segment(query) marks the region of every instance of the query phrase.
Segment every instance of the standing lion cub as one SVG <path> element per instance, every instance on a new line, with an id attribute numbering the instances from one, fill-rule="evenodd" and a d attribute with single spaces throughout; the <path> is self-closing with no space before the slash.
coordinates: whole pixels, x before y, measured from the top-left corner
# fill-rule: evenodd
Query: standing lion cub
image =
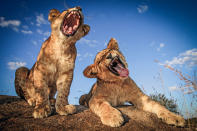
<path id="1" fill-rule="evenodd" d="M 107 48 L 103 50 L 97 54 L 93 64 L 87 67 L 84 71 L 84 75 L 89 78 L 97 78 L 96 82 L 93 86 L 89 94 L 82 95 L 79 102 L 81 106 L 82 105 L 89 106 L 90 110 L 94 112 L 95 114 L 99 116 L 103 124 L 113 127 L 117 127 L 122 125 L 124 121 L 123 117 L 121 113 L 118 109 L 114 108 L 114 106 L 122 105 L 126 102 L 132 103 L 137 108 L 145 111 L 154 113 L 165 122 L 168 124 L 171 124 L 179 126 L 184 126 L 184 119 L 180 116 L 173 113 L 169 111 L 163 106 L 156 102 L 152 100 L 140 90 L 134 81 L 129 77 L 129 73 L 127 64 L 123 55 L 119 50 L 118 44 L 115 39 L 112 38 L 109 42 Z"/>
<path id="2" fill-rule="evenodd" d="M 35 106 L 33 114 L 34 118 L 41 118 L 49 116 L 51 113 L 51 107 L 50 102 L 54 101 L 53 98 L 57 90 L 58 92 L 56 102 L 55 104 L 56 112 L 61 115 L 65 115 L 74 113 L 76 109 L 73 105 L 68 105 L 68 98 L 70 87 L 73 77 L 73 73 L 77 51 L 76 50 L 75 44 L 77 40 L 86 35 L 89 31 L 90 27 L 87 25 L 83 24 L 83 15 L 80 7 L 76 7 L 63 11 L 61 14 L 57 9 L 52 9 L 49 14 L 48 19 L 51 24 L 51 34 L 49 38 L 44 42 L 38 55 L 37 60 L 33 67 L 30 70 L 25 67 L 22 67 L 16 70 L 15 77 L 15 88 L 17 93 L 20 97 L 25 99 L 30 105 Z"/>

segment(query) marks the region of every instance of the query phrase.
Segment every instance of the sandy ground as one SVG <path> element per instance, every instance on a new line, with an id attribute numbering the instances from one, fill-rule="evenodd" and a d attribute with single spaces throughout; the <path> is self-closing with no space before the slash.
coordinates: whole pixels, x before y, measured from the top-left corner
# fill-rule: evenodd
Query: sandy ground
<path id="1" fill-rule="evenodd" d="M 137 110 L 133 106 L 129 106 L 117 107 L 124 115 L 125 123 L 121 127 L 115 128 L 103 125 L 98 117 L 88 109 L 82 106 L 77 106 L 77 113 L 72 115 L 65 116 L 61 116 L 57 114 L 54 110 L 51 116 L 43 119 L 35 119 L 32 117 L 33 107 L 29 106 L 25 101 L 15 96 L 0 96 L 0 130 L 12 130 L 16 131 L 21 130 L 40 130 L 45 131 L 43 130 L 51 131 L 49 130 L 59 131 L 63 130 L 92 131 L 96 130 L 107 131 L 186 131 L 192 130 L 191 129 L 172 126 L 164 123 L 153 114 Z"/>

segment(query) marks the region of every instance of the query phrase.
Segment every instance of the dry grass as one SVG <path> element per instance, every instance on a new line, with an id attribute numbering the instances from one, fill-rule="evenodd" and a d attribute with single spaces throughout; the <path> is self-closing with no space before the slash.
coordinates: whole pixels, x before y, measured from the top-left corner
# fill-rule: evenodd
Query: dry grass
<path id="1" fill-rule="evenodd" d="M 196 74 L 195 70 L 194 73 L 193 77 L 188 76 L 190 75 L 184 74 L 182 74 L 184 73 L 176 69 L 169 65 L 160 63 L 158 60 L 155 60 L 155 62 L 164 67 L 170 70 L 179 78 L 180 82 L 183 82 L 183 85 L 180 86 L 181 91 L 183 92 L 182 96 L 183 100 L 183 105 L 182 109 L 184 107 L 186 111 L 186 114 L 188 118 L 192 118 L 192 119 L 188 119 L 187 120 L 187 127 L 192 128 L 192 129 L 197 127 L 197 123 L 194 123 L 194 121 L 193 119 L 194 119 L 196 120 L 197 118 L 193 118 L 197 116 L 196 115 L 194 116 L 189 111 L 189 110 L 193 109 L 196 114 L 197 114 L 197 109 L 195 109 L 194 104 L 195 103 L 197 102 L 197 96 L 195 92 L 197 92 L 197 81 Z M 187 94 L 191 95 L 192 101 L 191 103 L 188 102 L 185 95 Z M 161 80 L 163 86 L 163 79 L 162 81 Z M 192 120 L 193 120 L 192 122 L 191 120 Z"/>
<path id="2" fill-rule="evenodd" d="M 178 78 L 182 81 L 184 81 L 185 85 L 182 87 L 188 88 L 192 87 L 196 92 L 197 90 L 197 84 L 195 79 L 196 79 L 195 74 L 194 72 L 194 77 L 193 81 L 189 75 L 182 75 L 184 74 L 180 71 L 176 69 L 171 66 L 166 64 L 162 64 L 157 60 L 154 61 L 160 65 L 163 65 L 164 67 L 169 69 L 175 73 Z M 188 92 L 188 94 L 192 93 L 194 92 Z"/>

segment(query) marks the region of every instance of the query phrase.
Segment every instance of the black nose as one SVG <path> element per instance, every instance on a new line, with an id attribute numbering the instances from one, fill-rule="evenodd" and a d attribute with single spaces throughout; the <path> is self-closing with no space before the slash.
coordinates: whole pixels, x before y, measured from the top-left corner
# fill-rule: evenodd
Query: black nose
<path id="1" fill-rule="evenodd" d="M 81 7 L 79 6 L 78 6 L 75 8 L 79 10 L 82 11 Z"/>

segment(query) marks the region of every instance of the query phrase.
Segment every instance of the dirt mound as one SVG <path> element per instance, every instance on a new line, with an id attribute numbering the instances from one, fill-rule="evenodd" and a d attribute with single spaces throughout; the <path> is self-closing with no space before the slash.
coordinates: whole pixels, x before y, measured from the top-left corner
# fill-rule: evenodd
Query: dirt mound
<path id="1" fill-rule="evenodd" d="M 72 115 L 64 116 L 59 115 L 54 111 L 52 115 L 47 118 L 41 119 L 35 119 L 32 117 L 33 107 L 31 107 L 23 100 L 15 96 L 0 96 L 0 130 L 15 130 L 13 131 L 22 130 L 48 130 L 46 131 L 53 130 L 83 130 L 85 131 L 102 130 L 126 131 L 130 130 L 137 131 L 154 131 L 152 130 L 161 131 L 171 131 L 169 130 L 176 131 L 187 131 L 191 130 L 187 128 L 182 128 L 168 125 L 164 123 L 153 114 L 137 110 L 131 106 L 125 106 L 117 108 L 124 114 L 125 122 L 121 127 L 115 128 L 109 127 L 102 124 L 99 118 L 88 109 L 82 106 L 77 106 L 78 113 Z"/>

